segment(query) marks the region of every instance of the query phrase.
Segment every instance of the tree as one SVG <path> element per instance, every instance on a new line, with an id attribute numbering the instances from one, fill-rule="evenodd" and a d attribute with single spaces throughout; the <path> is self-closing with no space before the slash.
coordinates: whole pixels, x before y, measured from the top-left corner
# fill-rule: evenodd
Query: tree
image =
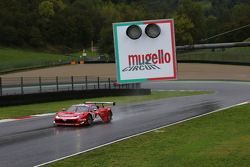
<path id="1" fill-rule="evenodd" d="M 245 4 L 241 3 L 242 4 L 237 4 L 233 7 L 232 12 L 232 19 L 234 23 L 234 27 L 232 28 L 238 28 L 243 26 L 248 25 L 250 24 L 250 5 L 249 3 Z M 250 27 L 246 27 L 246 28 L 240 30 L 233 33 L 234 41 L 241 41 L 246 39 L 249 38 L 250 31 Z"/>
<path id="2" fill-rule="evenodd" d="M 44 46 L 44 43 L 43 38 L 41 32 L 39 28 L 34 26 L 34 27 L 31 28 L 29 35 L 29 44 L 34 47 L 40 47 Z"/>
<path id="3" fill-rule="evenodd" d="M 179 3 L 179 5 L 177 11 L 177 15 L 188 17 L 185 19 L 189 19 L 192 24 L 193 24 L 193 28 L 191 29 L 190 29 L 194 44 L 195 43 L 199 43 L 202 38 L 204 37 L 205 27 L 205 19 L 204 12 L 202 6 L 198 3 L 194 2 L 191 0 L 181 0 Z"/>
<path id="4" fill-rule="evenodd" d="M 173 0 L 164 1 L 160 0 L 139 0 L 135 1 L 131 0 L 0 0 L 0 44 L 8 46 L 30 47 L 59 48 L 58 50 L 66 48 L 80 49 L 89 47 L 92 41 L 99 46 L 99 50 L 110 55 L 114 55 L 113 46 L 112 23 L 117 22 L 140 20 L 148 20 L 170 18 L 175 17 L 176 44 L 179 45 L 198 43 L 202 39 L 230 30 L 249 24 L 250 16 L 249 0 Z M 226 42 L 243 40 L 249 36 L 249 27 L 227 35 L 216 38 L 207 42 Z"/>
<path id="5" fill-rule="evenodd" d="M 218 34 L 218 30 L 220 25 L 218 22 L 218 20 L 215 16 L 211 15 L 209 15 L 206 19 L 206 36 L 204 36 L 202 40 L 206 39 L 204 38 L 210 37 L 214 35 Z M 211 42 L 214 43 L 216 42 L 216 39 L 212 39 L 207 41 L 201 41 L 207 43 L 209 42 L 210 44 Z"/>
<path id="6" fill-rule="evenodd" d="M 44 0 L 46 1 L 42 1 L 39 5 L 38 10 L 39 8 L 39 14 L 45 17 L 50 17 L 54 16 L 56 12 L 62 11 L 65 7 L 65 4 L 61 1 L 63 0 Z"/>
<path id="7" fill-rule="evenodd" d="M 193 31 L 194 25 L 190 19 L 187 16 L 183 15 L 176 15 L 175 18 L 175 33 L 177 46 L 178 45 L 193 44 L 192 29 Z"/>
<path id="8" fill-rule="evenodd" d="M 39 6 L 39 14 L 42 16 L 47 17 L 51 17 L 55 15 L 54 6 L 53 8 L 53 3 L 50 1 L 43 1 Z"/>

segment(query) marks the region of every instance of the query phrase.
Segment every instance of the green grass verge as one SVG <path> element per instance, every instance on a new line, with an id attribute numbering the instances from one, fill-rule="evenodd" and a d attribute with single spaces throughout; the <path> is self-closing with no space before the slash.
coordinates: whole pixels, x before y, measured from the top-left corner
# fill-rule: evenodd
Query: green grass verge
<path id="1" fill-rule="evenodd" d="M 222 166 L 232 167 L 239 166 L 249 166 L 250 162 L 249 154 L 250 156 L 250 104 L 247 104 L 229 109 L 189 121 L 139 136 L 135 137 L 107 146 L 77 156 L 53 163 L 47 166 L 55 167 L 60 166 L 60 167 L 101 166 L 113 167 L 120 166 L 129 166 L 146 167 L 150 166 L 154 167 L 169 166 L 203 166 L 207 167 Z"/>
<path id="2" fill-rule="evenodd" d="M 220 49 L 216 49 L 214 52 L 210 49 L 197 50 L 195 51 L 181 53 L 177 53 L 177 60 L 189 60 L 208 61 L 213 61 L 226 62 L 245 63 L 250 63 L 250 47 L 242 47 L 238 48 L 230 48 L 226 49 L 223 51 Z"/>
<path id="3" fill-rule="evenodd" d="M 28 68 L 39 67 L 47 66 L 51 66 L 64 63 L 65 62 L 69 62 L 71 57 L 67 56 L 58 54 L 53 54 L 26 50 L 7 48 L 0 48 L 0 72 L 5 72 L 22 69 Z"/>
<path id="4" fill-rule="evenodd" d="M 13 118 L 14 118 L 36 114 L 55 112 L 59 110 L 64 107 L 66 108 L 73 104 L 83 103 L 83 101 L 115 101 L 118 105 L 120 104 L 133 103 L 138 103 L 143 101 L 154 100 L 173 97 L 197 95 L 210 93 L 211 92 L 203 91 L 192 91 L 194 92 L 188 91 L 185 92 L 181 91 L 152 91 L 151 95 L 135 96 L 123 96 L 107 97 L 84 99 L 71 100 L 54 102 L 25 105 L 16 106 L 4 107 L 0 107 L 0 119 Z"/>
<path id="5" fill-rule="evenodd" d="M 20 49 L 8 48 L 4 48 L 0 47 L 0 73 L 3 73 L 12 71 L 32 68 L 41 67 L 45 67 L 57 65 L 67 63 L 72 59 L 79 60 L 82 53 L 81 51 L 73 53 L 68 56 L 57 54 L 53 54 L 33 51 Z M 216 51 L 212 53 L 211 49 L 198 50 L 194 51 L 181 53 L 177 53 L 177 60 L 187 60 L 210 61 L 228 62 L 245 63 L 250 63 L 250 47 L 244 47 L 240 48 L 230 48 L 223 51 L 219 50 L 221 49 L 216 49 Z M 97 52 L 91 52 L 88 48 L 87 53 L 88 57 L 96 57 L 98 56 Z"/>

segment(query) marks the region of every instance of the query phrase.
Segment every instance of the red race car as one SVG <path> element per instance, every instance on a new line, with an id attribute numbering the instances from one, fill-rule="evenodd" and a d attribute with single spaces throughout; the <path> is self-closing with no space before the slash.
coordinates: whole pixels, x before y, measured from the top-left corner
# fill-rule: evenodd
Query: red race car
<path id="1" fill-rule="evenodd" d="M 96 118 L 100 117 L 105 123 L 109 123 L 112 119 L 113 114 L 111 110 L 111 107 L 107 106 L 104 106 L 104 104 L 110 104 L 115 105 L 115 102 L 84 102 L 86 103 L 82 104 L 73 105 L 66 110 L 62 110 L 62 111 L 56 113 L 54 117 L 54 125 L 58 126 L 61 125 L 77 126 L 84 125 L 91 125 Z"/>

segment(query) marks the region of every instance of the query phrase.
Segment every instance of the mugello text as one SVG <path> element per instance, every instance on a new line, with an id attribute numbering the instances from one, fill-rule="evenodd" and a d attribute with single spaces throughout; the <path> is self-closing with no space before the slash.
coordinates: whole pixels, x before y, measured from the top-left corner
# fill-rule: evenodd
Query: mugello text
<path id="1" fill-rule="evenodd" d="M 162 49 L 158 49 L 158 51 L 154 53 L 138 54 L 132 54 L 128 55 L 128 64 L 130 65 L 122 70 L 123 72 L 130 71 L 148 70 L 151 70 L 160 69 L 160 67 L 156 65 L 159 64 L 167 64 L 171 62 L 171 54 L 168 52 L 166 52 Z"/>

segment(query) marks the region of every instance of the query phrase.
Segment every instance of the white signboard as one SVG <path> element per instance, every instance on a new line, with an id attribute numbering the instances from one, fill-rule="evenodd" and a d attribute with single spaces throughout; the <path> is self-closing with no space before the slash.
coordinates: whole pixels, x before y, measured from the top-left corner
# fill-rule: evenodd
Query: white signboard
<path id="1" fill-rule="evenodd" d="M 175 47 L 174 28 L 172 19 L 166 19 L 162 20 L 140 21 L 133 22 L 113 23 L 113 29 L 115 52 L 116 61 L 117 79 L 117 83 L 142 82 L 148 80 L 175 79 L 177 74 L 176 63 Z"/>

